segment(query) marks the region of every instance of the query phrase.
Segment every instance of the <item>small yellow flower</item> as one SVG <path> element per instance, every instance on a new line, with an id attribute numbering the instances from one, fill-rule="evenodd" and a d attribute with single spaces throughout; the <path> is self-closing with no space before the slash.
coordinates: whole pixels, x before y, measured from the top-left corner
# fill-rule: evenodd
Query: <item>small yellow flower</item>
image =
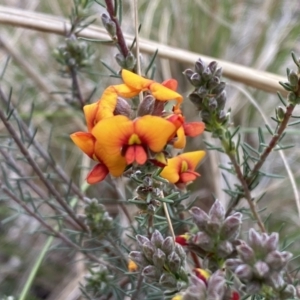
<path id="1" fill-rule="evenodd" d="M 133 260 L 129 260 L 128 265 L 128 271 L 131 272 L 136 272 L 138 270 L 138 266 Z"/>

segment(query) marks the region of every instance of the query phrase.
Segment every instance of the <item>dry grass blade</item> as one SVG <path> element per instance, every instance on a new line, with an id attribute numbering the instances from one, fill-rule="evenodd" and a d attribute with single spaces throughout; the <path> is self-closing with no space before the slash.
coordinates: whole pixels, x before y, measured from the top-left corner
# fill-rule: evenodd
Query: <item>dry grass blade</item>
<path id="1" fill-rule="evenodd" d="M 286 93 L 278 83 L 280 81 L 284 81 L 284 78 L 275 74 L 259 71 L 246 67 L 225 61 L 184 50 L 172 47 L 144 39 L 140 39 L 140 51 L 144 53 L 152 54 L 159 48 L 158 57 L 170 59 L 175 61 L 189 64 L 193 64 L 200 57 L 206 62 L 216 60 L 222 67 L 224 76 L 233 80 L 264 91 L 275 93 L 279 91 L 284 94 Z M 0 6 L 0 23 L 17 27 L 21 27 L 39 31 L 63 35 L 66 29 L 70 26 L 67 20 L 48 15 L 42 14 Z M 81 31 L 79 35 L 82 37 L 86 38 L 102 40 L 107 40 L 108 36 L 104 28 L 92 25 L 88 28 Z M 124 35 L 129 46 L 135 37 L 129 35 Z"/>

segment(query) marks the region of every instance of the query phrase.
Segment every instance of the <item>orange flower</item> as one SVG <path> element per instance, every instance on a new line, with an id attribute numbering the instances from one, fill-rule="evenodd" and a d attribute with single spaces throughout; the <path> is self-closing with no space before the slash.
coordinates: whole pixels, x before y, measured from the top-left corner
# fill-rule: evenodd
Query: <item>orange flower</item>
<path id="1" fill-rule="evenodd" d="M 96 161 L 98 161 L 98 163 L 89 173 L 87 177 L 87 181 L 89 184 L 93 184 L 102 181 L 107 176 L 109 172 L 113 173 L 114 170 L 109 170 L 107 166 L 103 163 L 100 156 L 99 157 L 99 153 L 95 153 L 95 148 L 96 140 L 91 133 L 83 132 L 76 132 L 70 136 L 74 143 L 86 154 L 92 159 Z M 125 169 L 126 164 L 124 160 L 123 164 Z M 116 174 L 115 172 L 115 176 L 119 176 L 122 174 Z M 119 163 L 122 164 L 122 162 L 120 159 Z"/>
<path id="2" fill-rule="evenodd" d="M 205 151 L 196 151 L 192 152 L 189 152 L 181 154 L 175 157 L 168 160 L 168 165 L 164 168 L 160 174 L 164 178 L 175 184 L 185 184 L 190 182 L 196 179 L 200 174 L 194 171 L 198 164 L 203 158 L 205 155 Z"/>
<path id="3" fill-rule="evenodd" d="M 161 84 L 149 79 L 144 78 L 127 70 L 123 69 L 121 73 L 124 84 L 110 86 L 106 88 L 101 97 L 97 102 L 84 107 L 84 111 L 89 133 L 95 125 L 102 119 L 114 116 L 114 112 L 116 107 L 119 96 L 127 98 L 131 98 L 138 95 L 141 91 L 145 91 L 149 90 L 156 99 L 160 101 L 176 100 L 177 102 L 176 109 L 180 111 L 179 107 L 183 99 L 182 96 L 172 89 L 176 89 L 177 83 L 176 81 L 172 79 L 166 81 Z"/>
<path id="4" fill-rule="evenodd" d="M 186 136 L 195 137 L 198 135 L 202 134 L 205 128 L 205 124 L 202 122 L 184 122 L 182 126 L 178 128 L 176 135 L 176 139 L 173 143 L 173 147 L 177 149 L 182 149 L 185 147 L 186 143 Z M 170 121 L 172 121 L 175 115 L 178 119 L 178 115 L 182 115 L 180 114 L 170 114 L 166 119 Z"/>
<path id="5" fill-rule="evenodd" d="M 148 157 L 148 148 L 155 153 L 161 152 L 164 148 L 169 140 L 173 138 L 179 125 L 177 125 L 162 118 L 148 115 L 138 118 L 133 121 L 122 115 L 118 115 L 110 118 L 104 119 L 98 123 L 92 130 L 92 135 L 96 138 L 95 151 L 113 175 L 117 173 L 120 177 L 125 168 L 124 164 L 120 164 L 120 158 L 124 156 L 125 157 L 125 161 L 128 165 L 135 162 L 141 165 L 147 161 Z"/>

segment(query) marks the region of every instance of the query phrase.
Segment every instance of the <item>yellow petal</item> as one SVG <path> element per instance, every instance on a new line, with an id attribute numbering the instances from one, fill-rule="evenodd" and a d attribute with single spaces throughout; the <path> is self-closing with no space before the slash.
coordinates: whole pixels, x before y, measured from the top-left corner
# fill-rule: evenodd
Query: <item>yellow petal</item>
<path id="1" fill-rule="evenodd" d="M 147 115 L 137 119 L 134 123 L 134 128 L 135 132 L 139 137 L 141 141 L 149 147 L 152 151 L 157 152 L 161 152 L 164 148 L 169 140 L 173 137 L 176 131 L 176 128 L 174 124 L 160 117 Z"/>
<path id="2" fill-rule="evenodd" d="M 153 96 L 158 100 L 164 101 L 171 100 L 175 100 L 178 102 L 176 103 L 181 103 L 183 99 L 183 97 L 178 93 L 156 82 L 155 82 L 151 84 L 149 88 Z"/>
<path id="3" fill-rule="evenodd" d="M 96 117 L 99 106 L 99 102 L 97 102 L 92 104 L 86 105 L 83 108 L 85 117 L 89 133 L 90 132 L 94 126 L 96 122 Z"/>
<path id="4" fill-rule="evenodd" d="M 168 165 L 164 168 L 160 174 L 160 176 L 166 179 L 171 183 L 175 183 L 179 181 L 180 177 L 180 170 L 182 159 L 178 156 L 170 159 L 168 159 Z"/>
<path id="5" fill-rule="evenodd" d="M 133 133 L 133 122 L 126 117 L 121 115 L 120 115 L 105 119 L 98 122 L 91 132 L 96 139 L 95 148 L 95 153 L 107 167 L 112 175 L 117 177 L 123 174 L 126 165 L 126 161 L 121 152 L 123 146 L 126 145 L 128 140 Z"/>
<path id="6" fill-rule="evenodd" d="M 188 163 L 190 172 L 191 171 L 194 171 L 197 166 L 204 157 L 205 155 L 205 151 L 192 151 L 194 152 L 190 152 L 184 153 L 179 155 L 180 158 Z"/>
<path id="7" fill-rule="evenodd" d="M 127 86 L 131 87 L 139 91 L 139 92 L 144 90 L 148 89 L 150 84 L 154 82 L 153 80 L 149 80 L 127 70 L 123 69 L 122 72 L 122 78 L 124 82 Z"/>
<path id="8" fill-rule="evenodd" d="M 140 91 L 125 84 L 121 84 L 119 85 L 111 86 L 113 87 L 115 91 L 118 95 L 119 96 L 127 98 L 131 98 L 138 95 Z"/>
<path id="9" fill-rule="evenodd" d="M 186 138 L 185 133 L 182 125 L 177 131 L 176 133 L 177 137 L 174 143 L 173 144 L 174 148 L 179 149 L 183 149 L 185 147 L 186 143 Z"/>
<path id="10" fill-rule="evenodd" d="M 70 135 L 70 136 L 72 140 L 76 145 L 78 147 L 86 154 L 91 158 L 93 159 L 94 149 L 95 139 L 92 135 L 91 133 L 83 132 L 77 132 Z"/>

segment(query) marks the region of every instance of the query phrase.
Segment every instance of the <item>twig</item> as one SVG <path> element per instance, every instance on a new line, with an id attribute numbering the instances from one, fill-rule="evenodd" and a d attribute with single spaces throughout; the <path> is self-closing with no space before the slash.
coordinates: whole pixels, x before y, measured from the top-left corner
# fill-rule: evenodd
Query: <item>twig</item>
<path id="1" fill-rule="evenodd" d="M 263 152 L 260 157 L 259 161 L 257 161 L 253 168 L 248 176 L 243 177 L 243 181 L 244 181 L 246 185 L 248 190 L 256 176 L 258 171 L 259 171 L 268 156 L 272 151 L 277 144 L 285 130 L 288 124 L 290 118 L 295 107 L 291 104 L 289 104 L 286 109 L 286 112 L 282 121 L 277 131 L 273 136 L 268 145 Z M 229 215 L 232 211 L 236 205 L 238 205 L 239 201 L 241 198 L 240 194 L 232 202 L 227 210 L 226 215 Z"/>
<path id="2" fill-rule="evenodd" d="M 13 111 L 13 115 L 17 120 L 21 127 L 24 132 L 29 140 L 32 140 L 32 144 L 36 149 L 41 156 L 47 163 L 47 165 L 53 168 L 59 176 L 65 183 L 69 185 L 71 181 L 71 180 L 61 167 L 55 163 L 49 155 L 39 143 L 34 139 L 33 138 L 31 133 L 28 127 L 24 121 L 19 117 L 16 111 L 12 105 L 8 100 L 0 86 L 0 99 L 7 105 L 9 105 L 9 110 Z M 80 200 L 85 201 L 83 193 L 80 190 L 74 183 L 71 183 L 71 188 L 74 193 L 78 196 Z"/>
<path id="3" fill-rule="evenodd" d="M 72 80 L 72 90 L 74 94 L 78 100 L 80 104 L 80 107 L 82 110 L 85 104 L 85 101 L 82 95 L 78 80 L 77 72 L 75 68 L 76 67 L 69 67 L 70 71 Z"/>
<path id="4" fill-rule="evenodd" d="M 88 228 L 86 226 L 82 221 L 78 219 L 73 210 L 66 204 L 64 199 L 61 196 L 57 190 L 52 184 L 44 175 L 42 171 L 36 162 L 32 157 L 25 146 L 15 130 L 7 120 L 5 115 L 3 111 L 1 109 L 0 112 L 0 118 L 5 126 L 10 135 L 13 139 L 21 152 L 40 179 L 44 184 L 57 201 L 74 220 L 84 231 L 88 232 Z"/>
<path id="5" fill-rule="evenodd" d="M 0 152 L 8 164 L 13 167 L 13 170 L 22 178 L 27 177 L 12 157 L 5 152 L 0 146 Z M 47 199 L 47 196 L 45 192 L 36 184 L 31 180 L 25 179 L 21 180 L 29 187 L 42 199 Z M 67 215 L 65 221 L 73 228 L 78 229 L 79 228 L 77 223 L 75 223 L 73 219 L 72 219 L 68 216 Z M 47 205 L 52 209 L 58 213 L 59 213 L 59 217 L 61 214 L 61 210 L 59 210 L 57 206 L 53 205 L 50 201 L 46 201 Z"/>
<path id="6" fill-rule="evenodd" d="M 131 298 L 132 300 L 139 299 L 139 295 L 141 291 L 143 281 L 143 277 L 142 273 L 140 273 L 138 279 L 135 292 L 134 293 Z"/>
<path id="7" fill-rule="evenodd" d="M 30 210 L 28 206 L 4 185 L 0 179 L 0 189 L 8 196 L 25 210 L 28 214 L 36 219 L 43 227 L 51 232 L 55 237 L 59 238 L 66 244 L 72 248 L 83 253 L 84 255 L 93 261 L 98 262 L 96 263 L 102 264 L 110 268 L 116 269 L 115 267 L 87 252 L 69 239 L 69 238 L 62 233 L 58 231 L 53 228 L 48 224 L 38 215 L 34 212 Z"/>
<path id="8" fill-rule="evenodd" d="M 116 16 L 115 15 L 114 9 L 114 5 L 112 0 L 105 0 L 107 10 L 112 21 L 115 23 L 116 27 L 116 32 L 119 48 L 121 52 L 125 59 L 128 56 L 129 52 L 129 50 L 127 45 L 122 31 L 118 20 Z"/>
<path id="9" fill-rule="evenodd" d="M 164 211 L 167 219 L 168 225 L 172 235 L 174 243 L 175 243 L 175 239 L 176 239 L 172 223 L 169 213 L 168 208 L 166 202 L 163 202 Z M 163 191 L 161 191 L 161 197 L 163 198 L 164 196 Z"/>
<path id="10" fill-rule="evenodd" d="M 243 176 L 243 175 L 239 166 L 234 155 L 232 154 L 228 154 L 229 157 L 232 163 L 235 170 L 237 176 L 243 188 L 243 190 L 244 194 L 249 206 L 253 216 L 256 220 L 260 229 L 262 232 L 266 232 L 266 230 L 262 221 L 256 209 L 256 205 L 254 201 L 252 201 L 252 197 L 247 183 Z"/>
<path id="11" fill-rule="evenodd" d="M 215 59 L 222 67 L 224 76 L 233 80 L 261 90 L 273 93 L 280 91 L 285 95 L 288 93 L 278 84 L 279 80 L 284 82 L 285 78 L 276 74 L 256 70 L 226 61 L 181 49 L 172 47 L 148 40 L 144 39 L 140 39 L 140 51 L 144 53 L 153 54 L 159 48 L 158 56 L 187 64 L 193 64 L 200 56 L 203 61 L 208 63 Z M 50 15 L 43 14 L 0 6 L 0 24 L 4 24 L 13 26 L 26 28 L 39 31 L 64 35 L 66 29 L 70 28 L 70 23 L 67 19 L 63 20 Z M 78 37 L 100 40 L 107 40 L 109 37 L 105 29 L 94 25 L 92 25 L 78 33 Z M 132 44 L 134 37 L 129 35 L 124 34 L 123 38 L 125 38 L 128 45 Z"/>

